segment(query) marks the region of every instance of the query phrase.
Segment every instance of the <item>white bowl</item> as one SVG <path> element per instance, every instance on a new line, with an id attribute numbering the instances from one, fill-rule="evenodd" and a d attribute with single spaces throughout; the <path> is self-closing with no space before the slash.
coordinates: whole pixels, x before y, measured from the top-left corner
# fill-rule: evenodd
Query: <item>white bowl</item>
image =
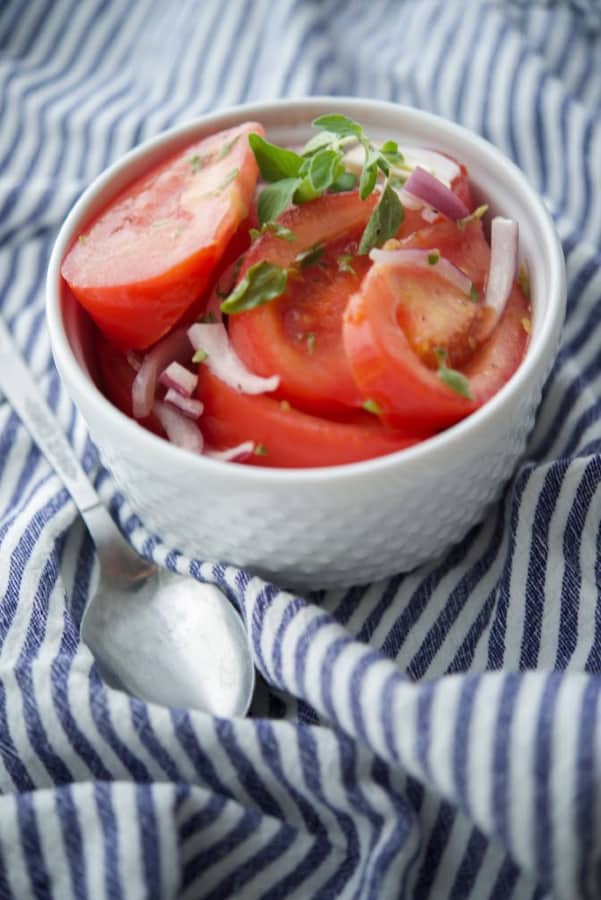
<path id="1" fill-rule="evenodd" d="M 280 101 L 234 108 L 169 131 L 133 150 L 94 181 L 73 208 L 59 232 L 50 261 L 47 282 L 47 313 L 53 353 L 63 381 L 84 418 L 105 462 L 145 525 L 167 543 L 193 558 L 235 563 L 283 584 L 317 588 L 363 583 L 412 568 L 460 540 L 502 490 L 524 450 L 545 381 L 556 353 L 565 307 L 565 268 L 561 247 L 550 216 L 522 173 L 493 146 L 461 127 L 427 113 L 387 103 L 337 98 Z M 517 218 L 520 229 L 520 255 L 529 261 L 533 309 L 532 334 L 526 357 L 510 381 L 484 407 L 455 426 L 413 448 L 364 462 L 327 468 L 283 470 L 229 464 L 190 454 L 149 433 L 116 409 L 95 386 L 90 322 L 61 279 L 60 264 L 74 236 L 123 186 L 160 159 L 199 137 L 246 120 L 260 120 L 275 143 L 296 145 L 310 137 L 312 118 L 336 110 L 361 122 L 372 137 L 444 150 L 467 164 L 477 199 L 485 198 L 492 213 Z"/>

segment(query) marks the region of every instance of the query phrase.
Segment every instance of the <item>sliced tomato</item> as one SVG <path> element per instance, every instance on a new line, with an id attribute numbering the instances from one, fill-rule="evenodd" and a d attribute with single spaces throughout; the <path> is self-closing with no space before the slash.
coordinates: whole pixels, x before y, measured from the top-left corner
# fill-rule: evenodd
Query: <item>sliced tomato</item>
<path id="1" fill-rule="evenodd" d="M 357 255 L 359 240 L 376 202 L 376 196 L 363 202 L 356 191 L 325 196 L 284 213 L 278 222 L 294 234 L 294 241 L 289 241 L 272 233 L 263 234 L 249 249 L 240 277 L 258 260 L 265 260 L 285 268 L 293 267 L 285 294 L 273 301 L 255 309 L 230 316 L 228 326 L 232 344 L 249 369 L 262 375 L 280 374 L 280 387 L 276 395 L 306 410 L 320 412 L 347 406 L 360 406 L 361 398 L 351 374 L 342 343 L 341 331 L 342 315 L 348 298 L 357 288 L 371 263 L 368 257 Z M 309 255 L 302 263 L 302 255 L 316 247 L 313 261 Z"/>
<path id="2" fill-rule="evenodd" d="M 213 273 L 241 222 L 248 216 L 257 180 L 258 168 L 247 139 L 250 131 L 264 132 L 259 124 L 251 122 L 210 136 L 190 146 L 141 177 L 123 191 L 75 241 L 63 263 L 62 273 L 77 298 L 87 309 L 103 332 L 115 343 L 124 348 L 146 348 L 162 337 L 207 289 Z"/>
<path id="3" fill-rule="evenodd" d="M 528 304 L 516 286 L 505 314 L 488 342 L 478 347 L 479 326 L 485 313 L 481 302 L 472 302 L 438 273 L 434 265 L 430 272 L 409 267 L 374 265 L 359 290 L 350 300 L 345 314 L 343 330 L 345 347 L 354 376 L 363 395 L 378 403 L 385 422 L 407 431 L 444 428 L 468 415 L 499 390 L 517 367 L 524 354 L 527 338 L 521 319 L 528 316 Z M 426 249 L 437 249 L 466 272 L 482 291 L 489 252 L 479 223 L 474 223 L 463 231 L 451 222 L 428 228 L 428 235 L 417 235 L 406 243 Z M 447 366 L 460 369 L 469 379 L 472 400 L 463 396 L 442 380 L 437 371 L 438 360 L 435 352 L 440 347 L 448 353 Z"/>
<path id="4" fill-rule="evenodd" d="M 297 410 L 287 403 L 266 395 L 249 395 L 238 392 L 227 386 L 211 373 L 206 366 L 200 365 L 198 395 L 204 404 L 204 412 L 200 424 L 205 440 L 216 449 L 225 449 L 250 440 L 265 451 L 265 455 L 253 454 L 248 461 L 253 465 L 291 468 L 328 466 L 354 462 L 392 453 L 415 444 L 416 440 L 382 426 L 376 417 L 367 413 L 353 412 L 351 422 L 333 421 Z"/>

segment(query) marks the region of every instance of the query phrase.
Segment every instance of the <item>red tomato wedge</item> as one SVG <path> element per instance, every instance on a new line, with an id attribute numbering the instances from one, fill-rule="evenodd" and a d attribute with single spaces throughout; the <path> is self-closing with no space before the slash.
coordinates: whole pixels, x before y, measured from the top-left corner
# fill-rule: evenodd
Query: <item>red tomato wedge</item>
<path id="1" fill-rule="evenodd" d="M 218 449 L 227 449 L 250 439 L 266 450 L 265 455 L 254 454 L 245 462 L 261 466 L 274 466 L 287 468 L 328 466 L 354 462 L 398 451 L 414 444 L 415 440 L 384 427 L 377 418 L 366 413 L 353 413 L 350 422 L 333 421 L 300 411 L 270 396 L 242 394 L 228 387 L 211 373 L 206 366 L 199 365 L 198 396 L 204 404 L 204 412 L 200 421 L 201 430 L 208 444 Z"/>
<path id="2" fill-rule="evenodd" d="M 247 138 L 250 132 L 264 133 L 260 124 L 252 122 L 215 134 L 195 143 L 141 177 L 121 193 L 75 242 L 62 265 L 62 273 L 77 298 L 86 308 L 103 332 L 117 345 L 126 348 L 145 348 L 157 341 L 182 317 L 188 307 L 206 291 L 212 274 L 239 225 L 248 216 L 256 185 L 258 168 Z"/>
<path id="3" fill-rule="evenodd" d="M 265 376 L 279 373 L 281 381 L 276 395 L 310 412 L 327 412 L 341 407 L 360 406 L 362 401 L 352 376 L 342 343 L 342 315 L 348 299 L 357 288 L 371 264 L 368 257 L 356 255 L 360 237 L 377 201 L 376 195 L 363 202 L 356 191 L 325 196 L 286 212 L 280 217 L 279 224 L 294 233 L 295 241 L 289 241 L 272 233 L 263 234 L 250 248 L 240 274 L 241 279 L 249 267 L 261 260 L 266 260 L 283 268 L 294 267 L 294 274 L 289 275 L 286 292 L 274 301 L 229 317 L 228 328 L 232 345 L 250 370 Z M 303 253 L 317 247 L 313 262 L 308 255 L 304 263 L 299 260 Z"/>
<path id="4" fill-rule="evenodd" d="M 359 291 L 350 299 L 344 318 L 344 342 L 353 374 L 363 394 L 378 404 L 387 423 L 410 432 L 419 433 L 424 429 L 438 430 L 453 424 L 473 411 L 500 389 L 520 363 L 525 350 L 528 336 L 521 321 L 529 315 L 528 303 L 516 286 L 504 315 L 489 341 L 478 348 L 478 329 L 485 313 L 481 302 L 474 303 L 440 275 L 432 265 L 432 271 L 416 270 L 409 265 L 393 267 L 376 264 L 368 273 Z M 461 268 L 482 291 L 489 251 L 479 223 L 473 223 L 463 231 L 451 223 L 442 223 L 407 241 L 404 246 L 435 248 Z M 458 393 L 438 376 L 435 350 L 441 346 L 448 352 L 447 366 L 457 368 L 469 378 L 472 400 Z"/>

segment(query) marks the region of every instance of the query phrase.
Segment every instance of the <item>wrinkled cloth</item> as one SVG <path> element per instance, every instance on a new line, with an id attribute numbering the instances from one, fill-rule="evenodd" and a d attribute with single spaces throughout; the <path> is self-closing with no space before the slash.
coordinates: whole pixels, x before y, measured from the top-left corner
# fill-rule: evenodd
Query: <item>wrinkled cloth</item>
<path id="1" fill-rule="evenodd" d="M 122 529 L 136 548 L 159 563 L 220 585 L 243 612 L 262 685 L 249 719 L 230 719 L 146 704 L 105 686 L 77 630 L 98 566 L 93 547 L 69 496 L 4 399 L 0 398 L 0 898 L 416 898 L 521 900 L 601 897 L 601 603 L 601 250 L 601 7 L 596 0 L 534 2 L 439 0 L 249 0 L 182 2 L 131 0 L 6 0 L 0 9 L 0 309 L 70 441 Z M 399 102 L 446 116 L 484 136 L 518 163 L 555 218 L 568 264 L 568 309 L 561 345 L 524 457 L 498 503 L 458 546 L 417 570 L 379 583 L 298 598 L 245 572 L 184 557 L 145 529 L 107 473 L 53 366 L 44 316 L 44 275 L 52 243 L 70 206 L 93 178 L 128 149 L 165 129 L 213 110 L 248 101 L 300 95 L 363 96 Z"/>

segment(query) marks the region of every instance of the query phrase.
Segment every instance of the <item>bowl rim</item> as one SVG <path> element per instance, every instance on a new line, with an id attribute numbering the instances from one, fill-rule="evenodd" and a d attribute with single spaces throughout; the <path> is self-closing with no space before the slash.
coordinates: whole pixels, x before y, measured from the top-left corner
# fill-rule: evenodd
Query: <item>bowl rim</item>
<path id="1" fill-rule="evenodd" d="M 227 477 L 230 481 L 260 487 L 270 484 L 297 486 L 326 482 L 342 482 L 362 476 L 383 475 L 402 466 L 408 475 L 412 467 L 448 462 L 467 440 L 472 441 L 485 432 L 492 420 L 509 411 L 511 403 L 533 376 L 543 360 L 555 353 L 565 312 L 566 294 L 565 260 L 558 234 L 550 214 L 522 171 L 496 147 L 484 138 L 466 128 L 439 115 L 392 102 L 349 97 L 317 96 L 280 99 L 228 107 L 172 127 L 143 142 L 126 153 L 97 176 L 77 199 L 60 228 L 51 251 L 46 278 L 46 313 L 53 356 L 69 393 L 72 383 L 88 405 L 113 430 L 120 431 L 131 446 L 137 447 L 141 454 L 153 453 L 161 466 L 189 465 L 199 475 Z M 535 330 L 526 356 L 508 382 L 480 408 L 461 421 L 414 446 L 389 454 L 357 462 L 312 468 L 285 468 L 232 465 L 184 450 L 145 429 L 115 407 L 81 368 L 68 338 L 62 315 L 60 267 L 67 249 L 86 218 L 86 211 L 95 198 L 108 187 L 115 178 L 145 157 L 161 150 L 165 153 L 199 133 L 228 127 L 243 119 L 259 120 L 284 110 L 299 124 L 308 124 L 317 115 L 335 110 L 360 119 L 362 108 L 377 118 L 400 114 L 411 123 L 429 127 L 436 133 L 443 132 L 459 142 L 466 143 L 497 166 L 499 174 L 517 184 L 548 252 L 548 282 L 551 287 L 541 331 Z"/>

